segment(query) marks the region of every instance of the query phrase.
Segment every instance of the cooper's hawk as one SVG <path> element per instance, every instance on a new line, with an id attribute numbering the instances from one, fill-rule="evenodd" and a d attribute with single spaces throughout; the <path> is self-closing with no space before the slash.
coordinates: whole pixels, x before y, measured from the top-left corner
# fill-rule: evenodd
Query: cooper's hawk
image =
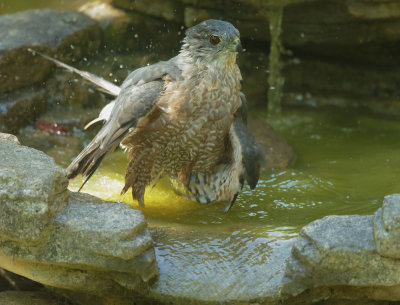
<path id="1" fill-rule="evenodd" d="M 151 182 L 156 183 L 164 175 L 168 176 L 181 194 L 202 203 L 209 203 L 217 201 L 228 201 L 231 207 L 245 179 L 253 189 L 257 185 L 262 157 L 260 148 L 250 135 L 244 125 L 246 117 L 245 98 L 240 89 L 241 74 L 236 63 L 237 53 L 242 50 L 238 31 L 231 23 L 215 20 L 208 20 L 188 29 L 179 55 L 169 60 L 135 70 L 124 81 L 110 113 L 105 118 L 107 122 L 89 144 L 67 168 L 67 178 L 72 178 L 81 173 L 89 179 L 97 169 L 107 152 L 121 144 L 129 150 L 129 163 L 126 170 L 125 183 L 122 194 L 132 187 L 132 196 L 143 206 L 145 189 Z"/>

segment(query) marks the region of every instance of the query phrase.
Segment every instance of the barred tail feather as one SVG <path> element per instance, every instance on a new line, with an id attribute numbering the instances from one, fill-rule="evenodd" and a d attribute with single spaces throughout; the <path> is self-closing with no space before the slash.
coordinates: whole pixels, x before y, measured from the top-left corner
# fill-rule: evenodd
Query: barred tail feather
<path id="1" fill-rule="evenodd" d="M 67 176 L 68 180 L 73 178 L 80 174 L 87 177 L 81 186 L 78 191 L 80 191 L 82 188 L 91 177 L 97 169 L 106 154 L 108 150 L 105 151 L 100 149 L 100 144 L 93 141 L 75 158 L 75 159 L 66 169 Z"/>
<path id="2" fill-rule="evenodd" d="M 87 177 L 83 183 L 79 190 L 79 192 L 82 188 L 91 177 L 97 169 L 105 156 L 109 151 L 113 151 L 118 145 L 127 132 L 127 127 L 123 128 L 119 128 L 116 132 L 110 132 L 110 127 L 106 124 L 94 139 L 90 142 L 67 168 L 66 171 L 68 180 L 75 177 L 80 174 Z"/>

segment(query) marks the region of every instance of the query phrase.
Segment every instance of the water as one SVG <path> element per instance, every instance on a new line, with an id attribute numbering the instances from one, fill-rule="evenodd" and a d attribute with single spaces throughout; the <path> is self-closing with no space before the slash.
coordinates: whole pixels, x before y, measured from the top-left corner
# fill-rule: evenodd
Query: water
<path id="1" fill-rule="evenodd" d="M 314 220 L 329 215 L 359 214 L 364 215 L 373 213 L 381 204 L 383 197 L 388 194 L 400 192 L 400 184 L 397 179 L 400 175 L 400 159 L 398 139 L 400 130 L 400 123 L 359 113 L 292 109 L 285 111 L 270 122 L 278 132 L 292 144 L 297 156 L 295 164 L 290 168 L 263 173 L 258 187 L 253 192 L 246 186 L 234 206 L 228 213 L 223 213 L 224 203 L 204 205 L 176 196 L 168 187 L 168 183 L 164 180 L 152 190 L 148 187 L 145 199 L 146 207 L 142 209 L 151 226 L 171 226 L 193 230 L 227 232 L 254 233 L 273 238 L 290 238 L 296 236 L 301 227 Z M 137 208 L 138 204 L 132 200 L 130 193 L 120 197 L 119 193 L 123 186 L 124 175 L 127 158 L 122 150 L 117 150 L 108 157 L 83 190 L 107 200 L 122 200 Z M 83 181 L 80 177 L 70 183 L 71 190 L 76 190 Z M 258 116 L 266 118 L 267 113 L 257 112 Z"/>

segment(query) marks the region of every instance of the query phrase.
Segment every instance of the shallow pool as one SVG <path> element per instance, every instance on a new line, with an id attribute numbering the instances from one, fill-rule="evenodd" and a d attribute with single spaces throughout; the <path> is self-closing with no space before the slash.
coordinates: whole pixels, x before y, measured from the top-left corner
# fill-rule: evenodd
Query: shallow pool
<path id="1" fill-rule="evenodd" d="M 385 195 L 400 192 L 400 145 L 398 141 L 400 134 L 400 122 L 375 117 L 348 111 L 320 111 L 293 109 L 284 111 L 279 117 L 267 120 L 266 112 L 257 112 L 257 116 L 264 118 L 294 147 L 297 157 L 291 168 L 263 173 L 258 187 L 253 192 L 246 186 L 233 207 L 228 213 L 222 212 L 226 204 L 203 205 L 177 196 L 169 189 L 167 181 L 163 181 L 153 189 L 147 188 L 145 200 L 146 207 L 142 209 L 151 226 L 166 226 L 183 227 L 187 229 L 225 232 L 258 233 L 274 238 L 289 238 L 295 236 L 301 227 L 315 219 L 334 214 L 371 214 L 379 207 Z M 122 200 L 138 208 L 137 202 L 132 201 L 130 193 L 120 197 L 119 193 L 122 188 L 127 157 L 122 150 L 117 150 L 108 157 L 83 190 L 107 200 Z M 70 190 L 76 190 L 82 182 L 81 177 L 70 182 Z"/>

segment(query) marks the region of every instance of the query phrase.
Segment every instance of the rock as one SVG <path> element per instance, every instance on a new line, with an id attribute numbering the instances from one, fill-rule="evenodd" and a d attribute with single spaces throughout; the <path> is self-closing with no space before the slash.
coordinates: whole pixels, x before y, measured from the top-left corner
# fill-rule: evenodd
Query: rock
<path id="1" fill-rule="evenodd" d="M 100 42 L 100 34 L 98 24 L 87 16 L 78 12 L 50 10 L 45 9 L 43 10 L 31 10 L 9 15 L 2 15 L 0 18 L 0 26 L 1 30 L 0 35 L 0 93 L 9 91 L 41 81 L 49 74 L 51 65 L 49 62 L 28 52 L 26 48 L 33 48 L 48 54 L 57 54 L 58 58 L 63 61 L 69 62 L 73 59 L 78 59 L 98 49 Z"/>
<path id="2" fill-rule="evenodd" d="M 279 135 L 275 131 L 271 126 L 261 119 L 251 115 L 248 119 L 248 127 L 251 133 L 255 138 L 262 146 L 265 153 L 266 164 L 265 169 L 270 170 L 274 168 L 285 168 L 289 166 L 295 158 L 295 154 L 293 149 L 288 142 Z"/>
<path id="3" fill-rule="evenodd" d="M 268 1 L 263 2 L 259 1 L 257 5 L 253 5 L 242 1 L 229 2 L 229 9 L 226 9 L 228 3 L 220 2 L 213 2 L 212 4 L 208 5 L 201 1 L 184 1 L 189 2 L 185 8 L 184 13 L 184 23 L 186 27 L 190 27 L 204 20 L 211 19 L 216 19 L 225 20 L 231 22 L 239 29 L 242 40 L 261 41 L 265 41 L 270 39 L 268 23 L 270 8 Z"/>
<path id="4" fill-rule="evenodd" d="M 400 194 L 395 194 L 393 195 L 389 195 L 385 197 L 383 202 L 383 206 L 375 212 L 373 220 L 374 237 L 378 253 L 383 256 L 398 259 L 400 258 Z"/>
<path id="5" fill-rule="evenodd" d="M 79 11 L 98 21 L 103 33 L 103 41 L 104 45 L 113 50 L 123 51 L 132 50 L 137 47 L 138 35 L 136 32 L 137 37 L 135 37 L 134 29 L 137 25 L 136 19 L 130 14 L 120 9 L 111 6 L 110 4 L 98 1 L 91 1 L 79 8 Z"/>
<path id="6" fill-rule="evenodd" d="M 394 0 L 391 0 L 382 2 L 378 1 L 379 2 L 368 0 L 352 0 L 348 1 L 349 13 L 354 16 L 360 18 L 367 20 L 375 20 L 392 18 L 396 18 L 400 17 L 400 3 Z"/>
<path id="7" fill-rule="evenodd" d="M 101 109 L 103 104 L 106 104 L 110 99 L 100 91 L 94 85 L 75 74 L 72 74 L 63 70 L 59 69 L 52 74 L 43 84 L 46 89 L 46 96 L 50 107 L 49 111 L 52 112 L 62 111 L 67 113 L 73 111 L 78 108 L 96 108 Z M 89 67 L 85 66 L 86 70 Z M 76 108 L 74 109 L 68 109 L 70 108 Z"/>
<path id="8" fill-rule="evenodd" d="M 268 65 L 268 55 L 265 51 L 252 49 L 253 50 L 246 50 L 246 52 L 239 54 L 237 61 L 243 76 L 242 85 L 242 91 L 245 93 L 248 103 L 250 109 L 258 106 L 256 105 L 264 105 L 265 108 L 268 94 L 268 76 L 269 72 Z"/>
<path id="9" fill-rule="evenodd" d="M 87 294 L 104 296 L 113 293 L 123 295 L 133 290 L 145 291 L 148 285 L 157 278 L 158 272 L 152 240 L 142 213 L 123 203 L 117 202 L 106 202 L 85 194 L 69 193 L 67 189 L 67 181 L 63 169 L 55 165 L 52 159 L 39 151 L 19 145 L 12 141 L 4 140 L 2 135 L 0 142 L 0 157 L 2 161 L 0 169 L 0 214 L 8 217 L 0 217 L 0 267 L 49 286 L 82 292 Z"/>
<path id="10" fill-rule="evenodd" d="M 0 214 L 8 216 L 0 218 L 0 236 L 9 241 L 20 242 L 26 244 L 36 244 L 45 238 L 48 225 L 64 206 L 67 195 L 67 189 L 68 181 L 63 170 L 56 165 L 52 159 L 43 153 L 30 148 L 24 147 L 10 141 L 4 140 L 0 140 L 0 159 L 2 160 L 0 170 Z"/>
<path id="11" fill-rule="evenodd" d="M 185 26 L 189 27 L 199 22 L 210 18 L 227 20 L 237 25 L 241 33 L 242 38 L 252 40 L 265 41 L 270 39 L 268 22 L 272 14 L 276 14 L 276 7 L 284 6 L 283 27 L 282 39 L 287 46 L 308 46 L 314 49 L 316 45 L 335 44 L 354 46 L 367 43 L 372 41 L 379 42 L 397 41 L 399 34 L 398 19 L 400 15 L 397 9 L 400 5 L 394 0 L 381 2 L 362 0 L 333 0 L 326 3 L 316 0 L 259 1 L 247 0 L 241 0 L 227 3 L 223 1 L 176 0 L 147 2 L 130 0 L 114 0 L 110 3 L 119 8 L 136 11 L 148 15 L 163 19 L 167 21 L 184 22 Z M 326 51 L 333 52 L 332 48 Z M 386 21 L 381 23 L 375 21 Z"/>
<path id="12" fill-rule="evenodd" d="M 28 305 L 26 304 L 33 305 L 58 305 L 63 304 L 67 305 L 66 300 L 62 300 L 51 295 L 44 291 L 32 291 L 34 292 L 28 291 L 6 291 L 4 292 L 0 292 L 0 304 L 5 305 Z"/>
<path id="13" fill-rule="evenodd" d="M 289 4 L 284 8 L 283 29 L 282 39 L 285 46 L 292 47 L 304 47 L 318 54 L 326 54 L 354 58 L 354 60 L 359 61 L 367 57 L 371 51 L 370 46 L 375 45 L 374 53 L 383 59 L 383 55 L 376 52 L 378 48 L 385 52 L 385 45 L 391 42 L 396 42 L 400 37 L 399 13 L 390 13 L 392 7 L 400 5 L 392 1 L 380 1 L 380 2 L 360 0 L 333 0 L 323 4 L 321 1 L 310 1 L 302 3 Z M 337 46 L 326 50 L 326 45 Z M 386 50 L 394 53 L 397 48 L 390 50 Z M 357 52 L 363 49 L 362 53 Z M 339 46 L 343 47 L 340 51 Z M 358 58 L 354 55 L 358 54 Z M 390 60 L 397 60 L 393 58 Z"/>
<path id="14" fill-rule="evenodd" d="M 56 163 L 64 167 L 67 167 L 72 159 L 81 151 L 83 147 L 82 143 L 82 139 L 77 137 L 74 133 L 74 129 L 69 127 L 67 130 L 72 133 L 66 136 L 59 136 L 50 134 L 45 131 L 38 130 L 31 127 L 27 127 L 20 130 L 19 135 L 19 139 L 22 144 L 34 148 L 43 152 L 53 158 Z"/>
<path id="15" fill-rule="evenodd" d="M 77 12 L 49 10 L 32 10 L 14 14 L 0 16 L 0 127 L 0 131 L 14 133 L 46 110 L 48 101 L 52 101 L 54 96 L 60 96 L 60 89 L 57 94 L 52 94 L 56 90 L 45 86 L 31 85 L 43 81 L 49 74 L 51 70 L 51 63 L 39 56 L 32 55 L 27 49 L 31 48 L 56 57 L 66 62 L 79 59 L 97 50 L 100 44 L 100 31 L 96 22 L 85 15 Z M 62 88 L 73 92 L 64 92 L 67 100 L 75 99 L 79 102 L 84 98 L 82 92 L 86 93 L 86 98 L 90 96 L 87 89 L 81 90 L 77 87 L 65 86 L 65 82 L 62 82 Z M 77 95 L 82 99 L 76 99 Z"/>
<path id="16" fill-rule="evenodd" d="M 31 87 L 20 89 L 0 95 L 0 132 L 8 132 L 15 133 L 28 122 L 33 120 L 41 113 L 45 111 L 46 107 L 46 93 L 44 89 L 36 86 L 31 86 Z"/>
<path id="17" fill-rule="evenodd" d="M 20 144 L 18 139 L 15 135 L 4 133 L 0 133 L 0 140 L 6 140 L 12 142 L 14 142 L 16 144 Z"/>
<path id="18" fill-rule="evenodd" d="M 357 64 L 347 65 L 346 63 L 334 61 L 324 61 L 317 58 L 312 59 L 301 59 L 287 63 L 282 72 L 285 79 L 284 96 L 284 104 L 293 106 L 306 105 L 314 107 L 328 106 L 334 106 L 340 108 L 366 109 L 379 113 L 390 115 L 400 112 L 400 106 L 393 97 L 399 95 L 400 91 L 398 86 L 400 71 L 399 67 L 395 65 L 383 69 L 370 65 Z"/>
<path id="19" fill-rule="evenodd" d="M 358 0 L 333 0 L 326 3 L 318 0 L 297 0 L 275 1 L 240 0 L 229 3 L 225 1 L 171 0 L 167 2 L 148 2 L 128 0 L 115 0 L 111 3 L 120 8 L 141 12 L 151 18 L 158 18 L 165 21 L 168 28 L 176 22 L 183 23 L 187 28 L 203 20 L 212 18 L 230 21 L 240 30 L 242 40 L 245 48 L 268 53 L 271 41 L 269 20 L 276 19 L 279 12 L 278 7 L 283 6 L 281 39 L 283 47 L 281 51 L 285 88 L 282 104 L 299 106 L 332 106 L 371 110 L 375 112 L 400 117 L 398 77 L 400 25 L 399 3 L 394 0 L 380 1 Z M 252 100 L 259 105 L 265 105 L 269 85 L 266 80 L 269 70 L 267 66 L 264 70 L 264 75 L 254 70 L 250 73 L 244 70 L 244 87 L 251 87 L 255 92 L 246 90 L 247 94 L 255 96 Z M 153 37 L 153 41 L 158 41 L 158 37 Z M 161 13 L 160 6 L 165 6 Z M 260 61 L 260 66 L 266 64 Z"/>
<path id="20" fill-rule="evenodd" d="M 108 49 L 123 52 L 132 52 L 134 56 L 138 51 L 145 51 L 146 54 L 141 54 L 137 56 L 148 56 L 149 53 L 158 54 L 157 62 L 162 57 L 168 58 L 176 55 L 180 48 L 180 41 L 183 37 L 183 32 L 180 24 L 173 22 L 166 22 L 166 20 L 160 19 L 157 14 L 151 16 L 141 12 L 141 9 L 151 8 L 155 4 L 152 2 L 137 1 L 133 4 L 134 10 L 124 11 L 121 9 L 110 5 L 99 1 L 90 2 L 81 7 L 80 11 L 98 21 L 103 31 L 104 46 Z M 169 5 L 164 1 L 161 6 Z M 159 11 L 163 14 L 167 11 Z M 122 8 L 126 8 L 123 3 Z M 136 10 L 139 6 L 141 8 Z"/>
<path id="21" fill-rule="evenodd" d="M 112 5 L 121 8 L 134 11 L 153 16 L 157 17 L 162 18 L 168 21 L 181 22 L 183 18 L 183 12 L 181 8 L 180 1 L 176 0 L 159 0 L 150 2 L 143 0 L 134 0 L 136 1 L 128 0 L 112 0 Z"/>
<path id="22" fill-rule="evenodd" d="M 285 105 L 296 105 L 317 107 L 326 106 L 332 106 L 371 110 L 377 113 L 400 116 L 400 108 L 397 97 L 399 93 L 398 83 L 399 65 L 400 61 L 397 56 L 400 50 L 398 43 L 400 36 L 400 17 L 395 8 L 399 5 L 397 1 L 336 0 L 325 3 L 318 1 L 313 1 L 285 6 L 282 27 L 282 41 L 285 48 L 291 50 L 294 57 L 284 59 L 285 94 L 284 101 Z"/>
<path id="23" fill-rule="evenodd" d="M 400 283 L 399 277 L 400 271 L 400 261 L 380 256 L 375 245 L 372 223 L 373 216 L 362 216 L 350 215 L 348 216 L 328 216 L 313 222 L 303 228 L 292 249 L 292 255 L 288 261 L 286 268 L 284 284 L 282 289 L 282 293 L 296 296 L 308 289 L 313 289 L 319 287 L 333 287 L 333 292 L 335 287 L 346 286 L 350 292 L 347 296 L 351 295 L 352 287 L 364 289 L 364 297 L 381 300 L 393 300 L 393 292 L 398 290 Z M 330 295 L 340 294 L 340 288 Z M 342 298 L 344 293 L 342 288 Z"/>
<path id="24" fill-rule="evenodd" d="M 154 302 L 169 303 L 173 300 L 179 300 L 183 303 L 206 304 L 226 303 L 231 304 L 246 304 L 251 303 L 255 300 L 262 300 L 262 303 L 274 304 L 279 301 L 280 297 L 279 287 L 282 279 L 285 262 L 289 255 L 293 241 L 278 241 L 255 235 L 226 234 L 213 232 L 196 232 L 164 228 L 155 228 L 151 230 L 156 246 L 156 250 L 160 271 L 160 279 L 150 289 L 149 293 L 142 295 L 143 299 Z"/>

